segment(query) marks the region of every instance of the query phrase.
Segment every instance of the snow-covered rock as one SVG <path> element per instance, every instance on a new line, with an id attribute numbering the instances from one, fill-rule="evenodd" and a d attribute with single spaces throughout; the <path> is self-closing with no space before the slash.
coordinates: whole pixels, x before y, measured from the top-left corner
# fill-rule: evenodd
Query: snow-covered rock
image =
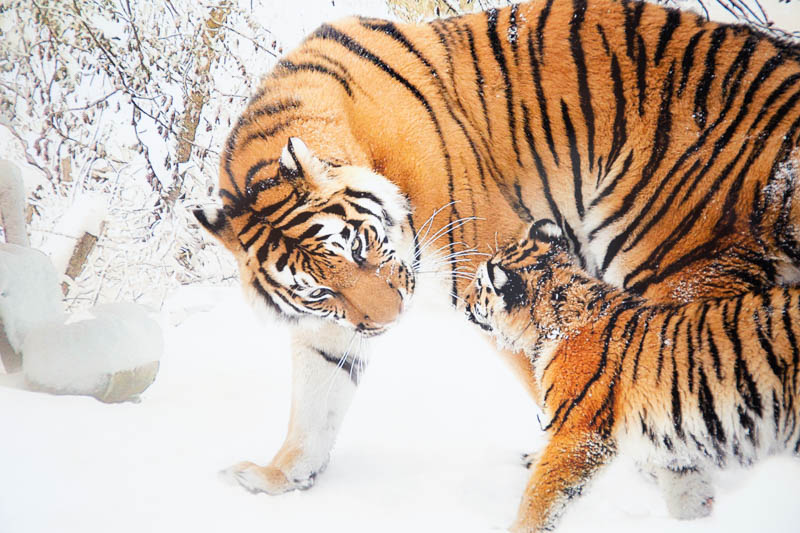
<path id="1" fill-rule="evenodd" d="M 45 325 L 30 332 L 22 347 L 24 373 L 29 384 L 34 388 L 57 394 L 87 394 L 107 402 L 123 401 L 145 390 L 155 379 L 164 345 L 161 329 L 142 307 L 132 303 L 115 303 L 98 306 L 89 310 L 87 318 L 73 317 L 66 323 L 55 326 Z"/>
<path id="2" fill-rule="evenodd" d="M 7 243 L 0 243 L 0 353 L 5 372 L 17 372 L 21 366 L 27 387 L 52 393 L 89 395 L 106 402 L 116 402 L 131 399 L 146 389 L 155 379 L 163 349 L 163 335 L 160 327 L 141 306 L 130 303 L 107 304 L 88 310 L 88 316 L 74 315 L 68 318 L 64 314 L 58 273 L 50 258 L 42 252 L 29 247 L 24 215 L 25 195 L 19 169 L 12 163 L 0 160 L 0 206 Z M 89 230 L 88 225 L 99 226 L 104 210 L 87 204 L 77 211 L 73 218 Z"/>
<path id="3" fill-rule="evenodd" d="M 61 294 L 56 273 L 48 257 L 38 250 L 7 243 L 0 245 L 0 320 L 3 324 L 11 347 L 19 353 L 26 335 L 34 328 L 41 328 L 62 323 L 64 319 L 61 303 Z"/>

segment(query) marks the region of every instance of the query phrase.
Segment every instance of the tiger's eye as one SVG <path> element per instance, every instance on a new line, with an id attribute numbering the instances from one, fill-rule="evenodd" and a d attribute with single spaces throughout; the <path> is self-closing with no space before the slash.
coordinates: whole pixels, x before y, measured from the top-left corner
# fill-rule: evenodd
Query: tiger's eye
<path id="1" fill-rule="evenodd" d="M 325 297 L 329 297 L 332 293 L 329 289 L 319 288 L 311 292 L 308 296 L 312 299 L 321 299 Z"/>
<path id="2" fill-rule="evenodd" d="M 362 240 L 358 237 L 354 237 L 351 247 L 352 255 L 354 260 L 357 264 L 361 264 L 364 260 L 363 251 L 363 245 Z"/>

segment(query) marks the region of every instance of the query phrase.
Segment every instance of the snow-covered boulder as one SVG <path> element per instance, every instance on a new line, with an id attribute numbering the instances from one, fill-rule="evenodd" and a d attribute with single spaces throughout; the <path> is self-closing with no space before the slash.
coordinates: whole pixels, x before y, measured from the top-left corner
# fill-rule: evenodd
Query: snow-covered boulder
<path id="1" fill-rule="evenodd" d="M 74 316 L 65 324 L 34 329 L 28 334 L 22 347 L 24 373 L 30 387 L 53 393 L 91 395 L 102 401 L 115 402 L 127 400 L 146 389 L 155 379 L 164 345 L 161 328 L 142 307 L 131 303 L 115 303 L 98 306 L 89 310 L 85 316 Z"/>
<path id="2" fill-rule="evenodd" d="M 0 318 L 5 328 L 6 335 L 12 348 L 19 353 L 26 335 L 35 327 L 40 328 L 61 324 L 64 320 L 61 301 L 62 296 L 56 273 L 48 257 L 37 250 L 13 244 L 0 244 Z"/>
<path id="3" fill-rule="evenodd" d="M 157 373 L 163 349 L 163 335 L 160 327 L 141 306 L 129 303 L 106 304 L 89 310 L 88 316 L 74 315 L 68 318 L 64 316 L 59 275 L 50 258 L 42 252 L 30 248 L 24 217 L 25 194 L 19 169 L 11 162 L 0 160 L 0 211 L 7 243 L 0 243 L 0 356 L 6 373 L 15 373 L 22 369 L 28 388 L 59 394 L 91 395 L 104 402 L 124 401 L 133 398 L 152 384 Z M 100 220 L 102 215 L 92 216 Z"/>

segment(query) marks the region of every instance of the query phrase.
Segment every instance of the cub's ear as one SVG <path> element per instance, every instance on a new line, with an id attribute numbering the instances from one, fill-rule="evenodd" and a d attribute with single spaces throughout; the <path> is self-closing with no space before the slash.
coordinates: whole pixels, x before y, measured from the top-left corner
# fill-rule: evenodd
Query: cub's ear
<path id="1" fill-rule="evenodd" d="M 564 238 L 562 230 L 556 223 L 549 219 L 540 219 L 532 224 L 528 232 L 528 238 L 551 243 L 560 243 Z"/>
<path id="2" fill-rule="evenodd" d="M 236 241 L 233 229 L 227 216 L 222 208 L 208 207 L 210 208 L 194 209 L 193 213 L 198 222 L 213 236 L 218 239 L 221 243 L 230 248 Z"/>
<path id="3" fill-rule="evenodd" d="M 328 166 L 313 155 L 313 154 L 302 140 L 296 137 L 291 137 L 282 151 L 279 161 L 279 172 L 282 177 L 288 181 L 292 182 L 302 179 L 306 179 L 315 180 Z"/>

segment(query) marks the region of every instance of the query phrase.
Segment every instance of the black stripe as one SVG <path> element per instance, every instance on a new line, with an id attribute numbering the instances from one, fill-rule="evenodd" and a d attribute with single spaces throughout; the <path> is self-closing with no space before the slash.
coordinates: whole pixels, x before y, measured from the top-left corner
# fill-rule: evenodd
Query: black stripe
<path id="1" fill-rule="evenodd" d="M 611 148 L 608 154 L 605 171 L 606 175 L 610 170 L 611 166 L 615 163 L 621 151 L 627 140 L 626 103 L 623 84 L 621 75 L 621 71 L 616 53 L 613 53 L 611 57 L 611 76 L 613 83 L 613 92 L 615 103 L 615 117 L 614 121 Z"/>
<path id="2" fill-rule="evenodd" d="M 266 130 L 262 130 L 252 133 L 245 137 L 240 147 L 244 147 L 256 139 L 268 140 L 277 134 L 280 133 L 296 123 L 296 118 L 292 118 L 278 123 Z"/>
<path id="3" fill-rule="evenodd" d="M 537 21 L 536 32 L 538 43 L 538 49 L 541 60 L 544 61 L 544 37 L 545 35 L 544 28 L 550 13 L 554 0 L 547 0 L 547 2 L 540 12 Z"/>
<path id="4" fill-rule="evenodd" d="M 292 218 L 286 223 L 281 226 L 277 220 L 274 224 L 276 228 L 284 232 L 290 229 L 295 226 L 303 223 L 307 221 L 311 218 L 317 213 L 309 210 L 300 213 Z"/>
<path id="5" fill-rule="evenodd" d="M 254 177 L 261 169 L 266 167 L 277 162 L 277 159 L 271 159 L 267 160 L 261 159 L 257 163 L 253 165 L 249 168 L 245 178 L 245 186 L 246 190 L 250 188 Z M 277 182 L 273 183 L 276 184 Z"/>
<path id="6" fill-rule="evenodd" d="M 522 166 L 517 140 L 516 127 L 516 119 L 514 111 L 514 106 L 513 89 L 507 66 L 505 57 L 497 30 L 498 16 L 498 10 L 493 8 L 486 11 L 487 25 L 487 33 L 493 53 L 495 59 L 501 71 L 504 82 L 504 89 L 509 126 L 512 143 L 512 147 L 515 153 L 517 162 L 520 167 Z"/>
<path id="7" fill-rule="evenodd" d="M 474 40 L 474 36 L 470 28 L 466 27 L 466 32 L 470 48 L 475 74 L 476 91 L 478 95 L 486 124 L 488 137 L 492 138 L 491 128 L 491 124 L 487 107 L 484 90 L 485 80 L 482 72 L 480 68 Z"/>
<path id="8" fill-rule="evenodd" d="M 259 239 L 266 229 L 268 227 L 265 225 L 261 225 L 251 238 L 246 241 L 247 242 L 242 243 L 243 249 L 247 250 Z"/>
<path id="9" fill-rule="evenodd" d="M 791 295 L 788 289 L 784 287 L 783 290 L 784 303 L 783 301 L 782 318 L 784 327 L 792 352 L 792 367 L 794 370 L 792 377 L 792 390 L 797 390 L 798 371 L 800 368 L 800 348 L 798 347 L 797 338 L 792 327 L 792 318 L 791 310 L 793 307 L 791 304 Z"/>
<path id="10" fill-rule="evenodd" d="M 687 368 L 687 377 L 689 393 L 694 392 L 694 379 L 695 357 L 695 348 L 693 340 L 693 330 L 692 326 L 693 322 L 690 318 L 687 322 L 687 326 L 685 338 L 686 342 Z"/>
<path id="11" fill-rule="evenodd" d="M 591 94 L 588 82 L 588 76 L 585 57 L 580 36 L 581 27 L 584 21 L 586 9 L 586 0 L 573 0 L 573 15 L 570 21 L 570 46 L 577 73 L 578 91 L 581 109 L 586 123 L 589 166 L 589 171 L 593 171 L 594 159 L 595 118 L 591 102 Z"/>
<path id="12" fill-rule="evenodd" d="M 747 367 L 747 365 L 743 357 L 742 343 L 739 333 L 739 321 L 742 307 L 743 297 L 736 298 L 735 306 L 732 317 L 728 317 L 728 303 L 725 302 L 722 315 L 723 319 L 723 330 L 733 346 L 735 359 L 734 364 L 734 372 L 737 390 L 748 408 L 756 412 L 761 418 L 763 409 L 761 397 L 754 380 Z"/>
<path id="13" fill-rule="evenodd" d="M 632 382 L 635 383 L 637 379 L 638 373 L 639 363 L 640 357 L 643 351 L 644 346 L 644 342 L 649 330 L 650 322 L 653 316 L 654 311 L 652 307 L 648 309 L 649 314 L 645 319 L 643 329 L 641 333 L 639 345 L 635 356 L 634 363 L 632 378 Z"/>
<path id="14" fill-rule="evenodd" d="M 345 218 L 347 217 L 346 211 L 342 205 L 336 204 L 332 204 L 323 208 L 320 212 L 332 214 Z"/>
<path id="15" fill-rule="evenodd" d="M 351 359 L 349 355 L 345 354 L 340 357 L 337 357 L 322 350 L 317 348 L 312 348 L 328 362 L 335 365 L 342 370 L 347 373 L 354 385 L 358 385 L 360 380 L 361 374 L 358 366 L 359 362 L 356 358 Z"/>
<path id="16" fill-rule="evenodd" d="M 679 27 L 681 16 L 679 11 L 670 9 L 667 13 L 667 18 L 659 33 L 659 38 L 656 50 L 654 56 L 654 64 L 658 65 L 663 57 L 669 42 L 676 28 Z"/>
<path id="17" fill-rule="evenodd" d="M 556 165 L 559 166 L 559 159 L 555 147 L 550 120 L 547 108 L 547 101 L 542 84 L 539 62 L 536 57 L 533 46 L 533 35 L 529 35 L 528 42 L 529 61 L 540 113 L 539 117 L 541 121 L 547 143 Z"/>
<path id="18" fill-rule="evenodd" d="M 264 288 L 261 284 L 258 278 L 254 278 L 251 285 L 262 298 L 267 307 L 271 309 L 276 315 L 284 317 L 286 316 L 283 311 L 273 300 L 271 296 Z"/>
<path id="19" fill-rule="evenodd" d="M 705 127 L 707 119 L 707 99 L 711 84 L 716 76 L 716 55 L 723 42 L 726 37 L 726 27 L 722 26 L 715 29 L 711 35 L 711 41 L 705 59 L 705 69 L 697 85 L 695 93 L 694 108 L 694 112 L 693 116 L 698 126 L 702 129 Z"/>
<path id="20" fill-rule="evenodd" d="M 312 72 L 321 74 L 332 78 L 340 84 L 344 89 L 348 96 L 352 97 L 353 93 L 348 81 L 341 75 L 320 64 L 308 62 L 300 63 L 295 63 L 288 60 L 281 60 L 277 65 L 273 74 L 276 78 L 282 75 L 304 72 Z"/>
<path id="21" fill-rule="evenodd" d="M 672 361 L 673 365 L 671 391 L 672 420 L 676 435 L 682 440 L 686 439 L 682 425 L 682 416 L 681 401 L 679 389 L 679 376 L 674 355 L 675 348 L 673 345 L 673 356 Z"/>
<path id="22" fill-rule="evenodd" d="M 715 443 L 726 443 L 726 438 L 722 423 L 714 407 L 714 396 L 710 389 L 702 364 L 698 370 L 699 377 L 698 398 L 698 406 L 702 415 L 707 431 L 710 436 Z"/>
<path id="23" fill-rule="evenodd" d="M 635 38 L 637 34 L 637 29 L 639 25 L 644 7 L 644 2 L 635 2 L 633 10 L 630 9 L 630 4 L 626 2 L 623 6 L 625 17 L 625 36 L 627 55 L 632 61 L 636 61 L 635 47 L 636 43 Z"/>
<path id="24" fill-rule="evenodd" d="M 373 194 L 368 192 L 363 191 L 359 191 L 346 187 L 344 193 L 344 195 L 355 198 L 362 199 L 362 198 L 370 200 L 382 207 L 384 206 L 383 201 Z"/>
<path id="25" fill-rule="evenodd" d="M 715 335 L 711 329 L 710 323 L 704 331 L 706 341 L 709 347 L 709 351 L 712 358 L 712 362 L 715 372 L 718 381 L 723 381 L 723 376 L 721 366 L 721 362 L 719 350 L 714 339 Z M 716 315 L 719 315 L 720 308 L 716 305 L 715 306 Z M 704 305 L 703 322 L 705 319 L 705 311 L 708 307 Z"/>
<path id="26" fill-rule="evenodd" d="M 641 35 L 637 34 L 637 51 L 636 68 L 638 92 L 638 112 L 640 117 L 644 117 L 644 105 L 647 93 L 646 79 L 647 63 L 647 57 L 644 40 Z"/>
<path id="27" fill-rule="evenodd" d="M 770 334 L 766 332 L 761 320 L 758 309 L 755 309 L 752 315 L 756 331 L 756 336 L 762 349 L 766 355 L 767 362 L 774 375 L 782 381 L 784 373 L 782 366 L 778 361 L 770 338 Z M 764 310 L 768 316 L 772 309 L 768 308 Z M 761 308 L 763 309 L 763 304 Z"/>
<path id="28" fill-rule="evenodd" d="M 582 177 L 580 156 L 577 145 L 576 133 L 569 116 L 569 111 L 567 106 L 562 98 L 561 103 L 562 118 L 565 126 L 565 131 L 569 144 L 571 161 L 573 176 L 573 192 L 578 216 L 582 219 L 585 214 L 582 195 Z"/>
<path id="29" fill-rule="evenodd" d="M 707 30 L 700 30 L 691 37 L 684 50 L 682 61 L 682 75 L 678 91 L 678 98 L 682 97 L 684 91 L 687 85 L 689 75 L 693 68 L 695 50 L 699 41 L 705 32 Z"/>
<path id="30" fill-rule="evenodd" d="M 539 154 L 535 144 L 535 140 L 530 129 L 529 114 L 527 107 L 523 104 L 522 108 L 523 112 L 523 127 L 527 143 L 535 164 L 542 188 L 543 193 L 548 204 L 551 214 L 559 226 L 564 226 L 566 222 L 557 205 L 553 197 L 546 169 Z"/>
<path id="31" fill-rule="evenodd" d="M 322 230 L 324 226 L 321 224 L 314 224 L 311 226 L 299 236 L 297 238 L 298 241 L 302 242 L 305 240 L 318 234 L 320 230 Z"/>
<path id="32" fill-rule="evenodd" d="M 590 208 L 595 206 L 603 199 L 613 192 L 616 186 L 627 173 L 631 166 L 634 152 L 631 150 L 626 158 L 620 171 L 615 176 L 611 182 L 594 198 L 590 204 Z M 597 230 L 593 230 L 590 234 L 590 239 L 593 237 Z"/>

